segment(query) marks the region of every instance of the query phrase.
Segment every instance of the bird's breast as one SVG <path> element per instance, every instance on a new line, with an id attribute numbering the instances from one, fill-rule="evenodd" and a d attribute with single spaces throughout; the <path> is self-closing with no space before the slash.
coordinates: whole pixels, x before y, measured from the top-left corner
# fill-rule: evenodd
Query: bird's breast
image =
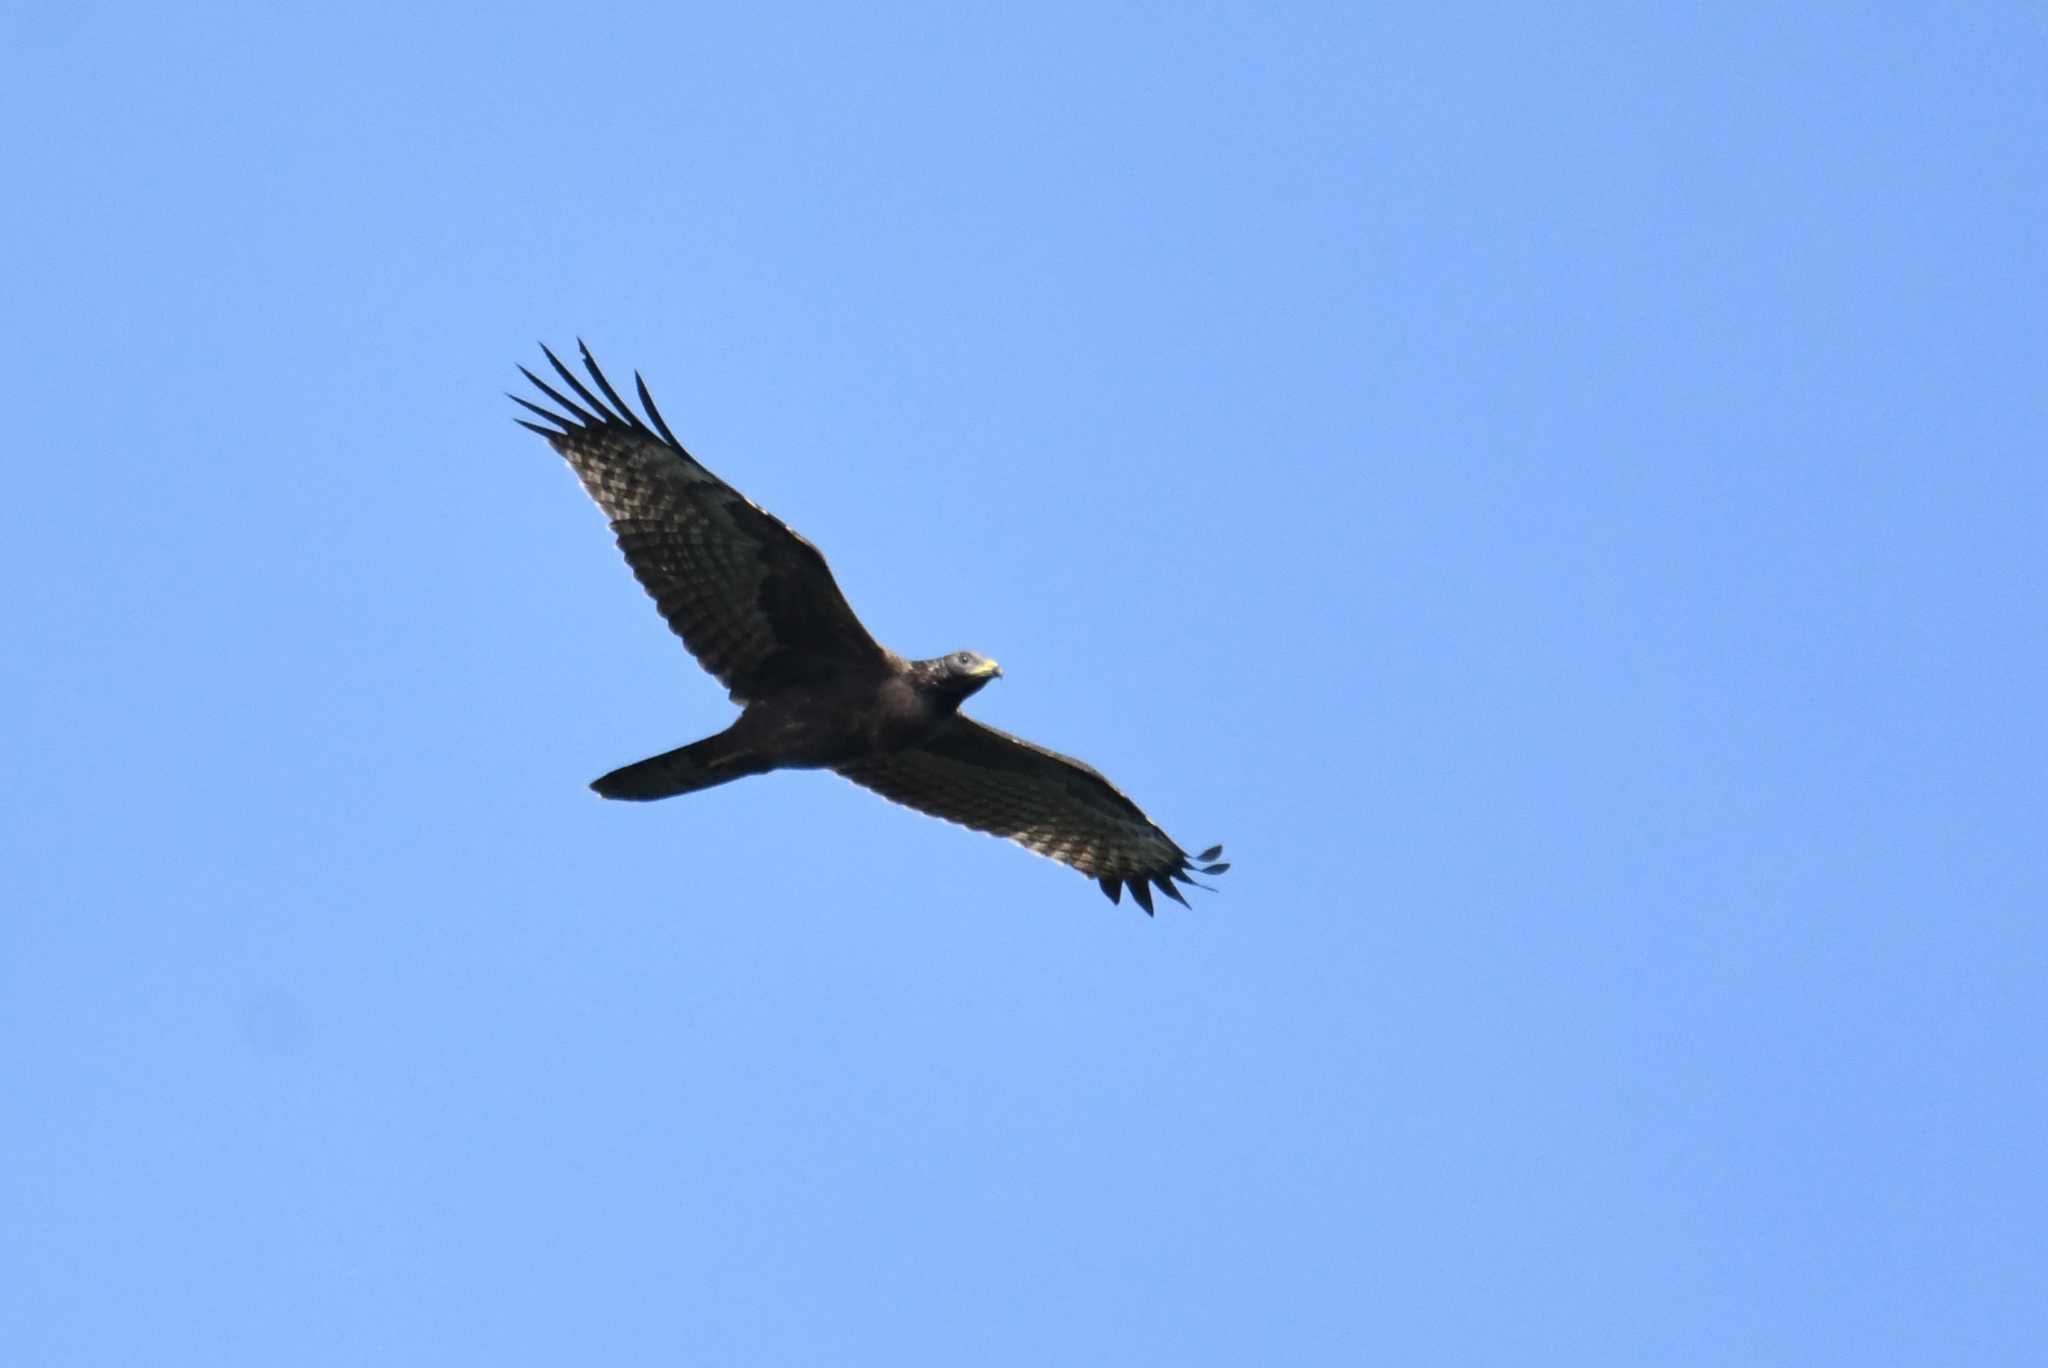
<path id="1" fill-rule="evenodd" d="M 868 729 L 874 750 L 879 753 L 887 753 L 920 743 L 944 717 L 928 696 L 909 682 L 899 677 L 885 680 L 875 691 Z"/>

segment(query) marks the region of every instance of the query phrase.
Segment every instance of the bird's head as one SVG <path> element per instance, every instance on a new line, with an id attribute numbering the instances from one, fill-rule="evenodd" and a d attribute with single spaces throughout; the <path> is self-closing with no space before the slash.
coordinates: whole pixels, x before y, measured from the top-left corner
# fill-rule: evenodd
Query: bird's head
<path id="1" fill-rule="evenodd" d="M 938 687 L 957 699 L 966 699 L 993 679 L 1002 676 L 997 662 L 970 651 L 959 651 L 930 662 L 932 680 Z"/>

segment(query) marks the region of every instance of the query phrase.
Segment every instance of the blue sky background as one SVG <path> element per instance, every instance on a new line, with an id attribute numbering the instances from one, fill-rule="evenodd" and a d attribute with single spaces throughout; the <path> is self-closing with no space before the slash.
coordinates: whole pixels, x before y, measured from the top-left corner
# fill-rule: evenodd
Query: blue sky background
<path id="1" fill-rule="evenodd" d="M 216 10 L 83 4 L 11 12 L 0 104 L 10 471 L 0 562 L 13 589 L 0 668 L 0 1358 L 23 1365 L 446 1363 L 2016 1363 L 2048 1340 L 2044 684 L 2048 684 L 2048 22 L 2039 6 L 919 6 Z M 617 372 L 643 371 L 676 430 L 710 466 L 819 543 L 875 634 L 908 654 L 978 648 L 1007 667 L 973 712 L 1101 766 L 1186 845 L 1229 844 L 1223 891 L 1149 921 L 1055 864 L 893 807 L 828 775 L 779 775 L 660 805 L 604 804 L 589 778 L 724 726 L 731 710 L 643 600 L 561 461 L 511 421 L 515 365 L 582 335 Z"/>

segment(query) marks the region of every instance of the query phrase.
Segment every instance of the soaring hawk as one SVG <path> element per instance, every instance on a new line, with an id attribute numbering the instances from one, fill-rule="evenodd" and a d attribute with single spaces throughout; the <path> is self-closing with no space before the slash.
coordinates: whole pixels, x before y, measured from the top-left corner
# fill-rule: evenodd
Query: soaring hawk
<path id="1" fill-rule="evenodd" d="M 544 437 L 566 460 L 609 520 L 628 563 L 674 632 L 743 710 L 731 726 L 716 735 L 613 771 L 590 786 L 606 798 L 647 800 L 670 797 L 780 768 L 827 768 L 902 805 L 1018 843 L 1094 878 L 1113 903 L 1127 890 L 1149 916 L 1154 888 L 1186 906 L 1176 882 L 1195 884 L 1190 872 L 1222 874 L 1220 845 L 1190 857 L 1104 776 L 1085 764 L 974 721 L 957 709 L 1001 672 L 993 661 L 966 650 L 928 660 L 907 660 L 877 644 L 852 612 L 817 548 L 700 465 L 670 432 L 642 380 L 635 378 L 644 418 L 624 401 L 579 342 L 593 390 L 544 346 L 543 353 L 574 399 L 524 367 L 519 369 L 561 412 L 509 395 L 548 425 L 516 420 Z"/>

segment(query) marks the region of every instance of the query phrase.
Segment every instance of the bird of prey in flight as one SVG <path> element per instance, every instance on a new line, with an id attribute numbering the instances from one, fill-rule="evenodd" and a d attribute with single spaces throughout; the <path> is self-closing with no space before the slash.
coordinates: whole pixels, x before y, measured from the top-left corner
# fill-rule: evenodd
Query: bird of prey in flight
<path id="1" fill-rule="evenodd" d="M 509 395 L 546 424 L 515 420 L 543 437 L 565 458 L 608 520 L 630 567 L 676 635 L 743 710 L 724 732 L 607 773 L 590 786 L 605 798 L 654 801 L 777 769 L 825 767 L 900 804 L 1016 843 L 1092 877 L 1114 903 L 1126 889 L 1149 916 L 1155 889 L 1187 905 L 1175 882 L 1195 884 L 1192 873 L 1222 874 L 1221 846 L 1190 856 L 1093 767 L 972 720 L 958 707 L 1001 673 L 994 661 L 967 650 L 927 660 L 907 660 L 878 644 L 855 616 L 816 547 L 699 464 L 673 435 L 636 373 L 642 415 L 625 401 L 579 342 L 589 385 L 546 348 L 542 351 L 568 393 L 520 367 L 554 409 Z"/>

